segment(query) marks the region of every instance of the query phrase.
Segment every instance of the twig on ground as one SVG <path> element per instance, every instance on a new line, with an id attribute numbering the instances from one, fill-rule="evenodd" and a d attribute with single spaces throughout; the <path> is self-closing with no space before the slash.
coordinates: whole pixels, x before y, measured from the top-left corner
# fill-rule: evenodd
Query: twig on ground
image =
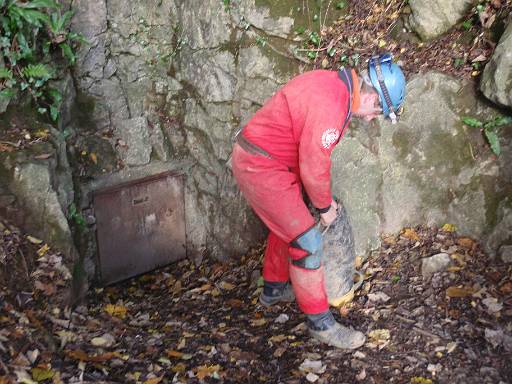
<path id="1" fill-rule="evenodd" d="M 3 361 L 1 357 L 0 358 L 0 369 L 1 367 L 4 371 L 6 375 L 10 375 L 10 371 L 9 369 Z"/>
<path id="2" fill-rule="evenodd" d="M 444 340 L 444 338 L 440 337 L 440 336 L 425 330 L 420 328 L 416 326 L 415 325 L 412 329 L 416 332 L 426 336 L 440 340 Z"/>

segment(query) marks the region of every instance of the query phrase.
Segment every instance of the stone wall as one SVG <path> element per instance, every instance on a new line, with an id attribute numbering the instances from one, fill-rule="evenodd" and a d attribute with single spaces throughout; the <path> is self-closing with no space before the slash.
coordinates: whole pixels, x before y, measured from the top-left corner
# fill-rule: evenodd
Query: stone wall
<path id="1" fill-rule="evenodd" d="M 161 170 L 179 170 L 186 175 L 186 208 L 187 248 L 190 258 L 200 258 L 206 254 L 219 259 L 239 256 L 263 239 L 264 230 L 239 193 L 227 164 L 230 154 L 233 135 L 257 108 L 299 68 L 279 53 L 258 47 L 255 41 L 255 29 L 271 38 L 282 39 L 290 35 L 293 21 L 290 17 L 271 16 L 268 7 L 257 7 L 253 1 L 241 1 L 231 8 L 218 1 L 183 1 L 161 0 L 138 1 L 114 0 L 74 0 L 73 5 L 76 12 L 73 21 L 73 30 L 80 32 L 91 42 L 81 50 L 75 73 L 77 88 L 77 112 L 83 115 L 72 123 L 76 133 L 76 144 L 87 153 L 94 153 L 96 162 L 84 168 L 88 180 L 81 190 L 82 209 L 89 209 L 91 192 L 97 188 L 148 175 Z M 92 236 L 87 249 L 94 251 L 94 240 Z"/>

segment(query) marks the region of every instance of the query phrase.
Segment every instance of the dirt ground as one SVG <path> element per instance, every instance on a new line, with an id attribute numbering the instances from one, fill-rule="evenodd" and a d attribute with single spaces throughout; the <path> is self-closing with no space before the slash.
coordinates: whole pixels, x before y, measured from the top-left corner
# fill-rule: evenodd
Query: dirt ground
<path id="1" fill-rule="evenodd" d="M 71 310 L 62 305 L 70 275 L 57 255 L 46 244 L 4 228 L 1 245 L 2 281 L 0 296 L 0 383 L 22 382 L 65 383 L 290 383 L 471 383 L 511 383 L 512 374 L 512 265 L 490 261 L 473 239 L 460 237 L 448 226 L 443 229 L 429 228 L 411 228 L 383 239 L 383 246 L 360 267 L 367 279 L 351 305 L 332 312 L 340 322 L 365 332 L 369 340 L 358 351 L 345 351 L 322 345 L 308 337 L 302 314 L 295 303 L 265 308 L 256 301 L 262 285 L 260 275 L 262 249 L 255 250 L 238 262 L 223 264 L 206 261 L 197 267 L 188 260 L 114 286 L 91 290 L 85 303 Z M 430 276 L 423 276 L 422 259 L 441 253 L 449 257 L 449 265 Z M 6 277 L 6 265 L 13 268 Z M 21 253 L 26 261 L 19 263 Z"/>

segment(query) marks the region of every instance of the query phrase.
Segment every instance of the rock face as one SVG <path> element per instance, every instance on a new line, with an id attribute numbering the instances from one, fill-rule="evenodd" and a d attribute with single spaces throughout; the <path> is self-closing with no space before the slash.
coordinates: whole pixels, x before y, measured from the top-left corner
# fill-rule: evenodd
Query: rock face
<path id="1" fill-rule="evenodd" d="M 512 243 L 510 215 L 512 180 L 508 165 L 511 159 L 510 134 L 503 132 L 501 138 L 504 151 L 497 160 L 486 146 L 478 129 L 465 127 L 460 120 L 462 116 L 470 116 L 486 121 L 492 119 L 495 113 L 478 100 L 472 89 L 471 85 L 437 73 L 415 76 L 408 84 L 404 115 L 396 126 L 382 120 L 373 125 L 352 122 L 352 127 L 333 152 L 333 166 L 332 173 L 334 193 L 341 197 L 351 218 L 356 244 L 356 253 L 362 254 L 378 245 L 380 233 L 392 233 L 410 225 L 429 224 L 441 226 L 446 223 L 454 224 L 460 232 L 483 240 L 488 250 L 493 254 L 503 245 Z"/>
<path id="2" fill-rule="evenodd" d="M 410 0 L 409 4 L 412 12 L 409 21 L 411 26 L 423 40 L 432 39 L 441 35 L 446 32 L 458 22 L 461 20 L 464 15 L 468 12 L 475 2 L 474 0 Z"/>
<path id="3" fill-rule="evenodd" d="M 117 0 L 78 0 L 73 3 L 76 12 L 72 22 L 74 30 L 83 34 L 91 43 L 80 51 L 76 71 L 79 110 L 88 112 L 82 121 L 75 122 L 82 145 L 88 153 L 98 149 L 97 164 L 86 171 L 90 180 L 82 189 L 83 208 L 91 207 L 90 192 L 99 187 L 153 174 L 157 170 L 179 170 L 186 175 L 186 206 L 187 250 L 190 257 L 200 258 L 205 253 L 221 260 L 242 254 L 250 246 L 262 240 L 264 231 L 239 193 L 227 164 L 231 151 L 233 135 L 247 119 L 292 73 L 276 72 L 276 63 L 284 59 L 276 54 L 266 54 L 254 43 L 256 35 L 253 26 L 271 35 L 286 38 L 291 32 L 293 21 L 290 17 L 271 16 L 268 7 L 257 7 L 254 1 L 244 0 L 233 6 L 212 0 L 198 1 L 149 0 L 142 3 Z M 106 147 L 109 161 L 103 160 Z M 90 249 L 95 248 L 92 235 Z M 291 71 L 298 71 L 296 64 Z"/>
<path id="4" fill-rule="evenodd" d="M 496 103 L 507 107 L 512 108 L 512 20 L 506 29 L 499 42 L 490 61 L 486 65 L 481 79 L 480 88 L 484 95 L 491 100 Z"/>
<path id="5" fill-rule="evenodd" d="M 67 161 L 63 141 L 56 130 L 32 118 L 31 114 L 24 110 L 11 105 L 7 113 L 3 115 L 4 120 L 0 124 L 0 129 L 4 129 L 6 124 L 15 125 L 28 130 L 35 128 L 53 130 L 54 137 L 52 142 L 43 142 L 10 152 L 0 152 L 0 216 L 5 217 L 28 232 L 43 239 L 64 253 L 71 261 L 76 255 L 71 233 L 65 213 L 73 200 L 73 186 L 70 168 Z"/>

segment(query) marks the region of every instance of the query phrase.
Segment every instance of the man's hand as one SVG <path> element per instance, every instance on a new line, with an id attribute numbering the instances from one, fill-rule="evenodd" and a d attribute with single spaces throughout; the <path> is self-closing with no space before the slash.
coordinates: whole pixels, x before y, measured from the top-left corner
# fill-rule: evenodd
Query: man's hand
<path id="1" fill-rule="evenodd" d="M 330 208 L 326 213 L 320 214 L 321 219 L 320 220 L 321 224 L 326 227 L 330 225 L 336 218 L 337 214 L 337 205 L 336 201 L 332 200 Z"/>

